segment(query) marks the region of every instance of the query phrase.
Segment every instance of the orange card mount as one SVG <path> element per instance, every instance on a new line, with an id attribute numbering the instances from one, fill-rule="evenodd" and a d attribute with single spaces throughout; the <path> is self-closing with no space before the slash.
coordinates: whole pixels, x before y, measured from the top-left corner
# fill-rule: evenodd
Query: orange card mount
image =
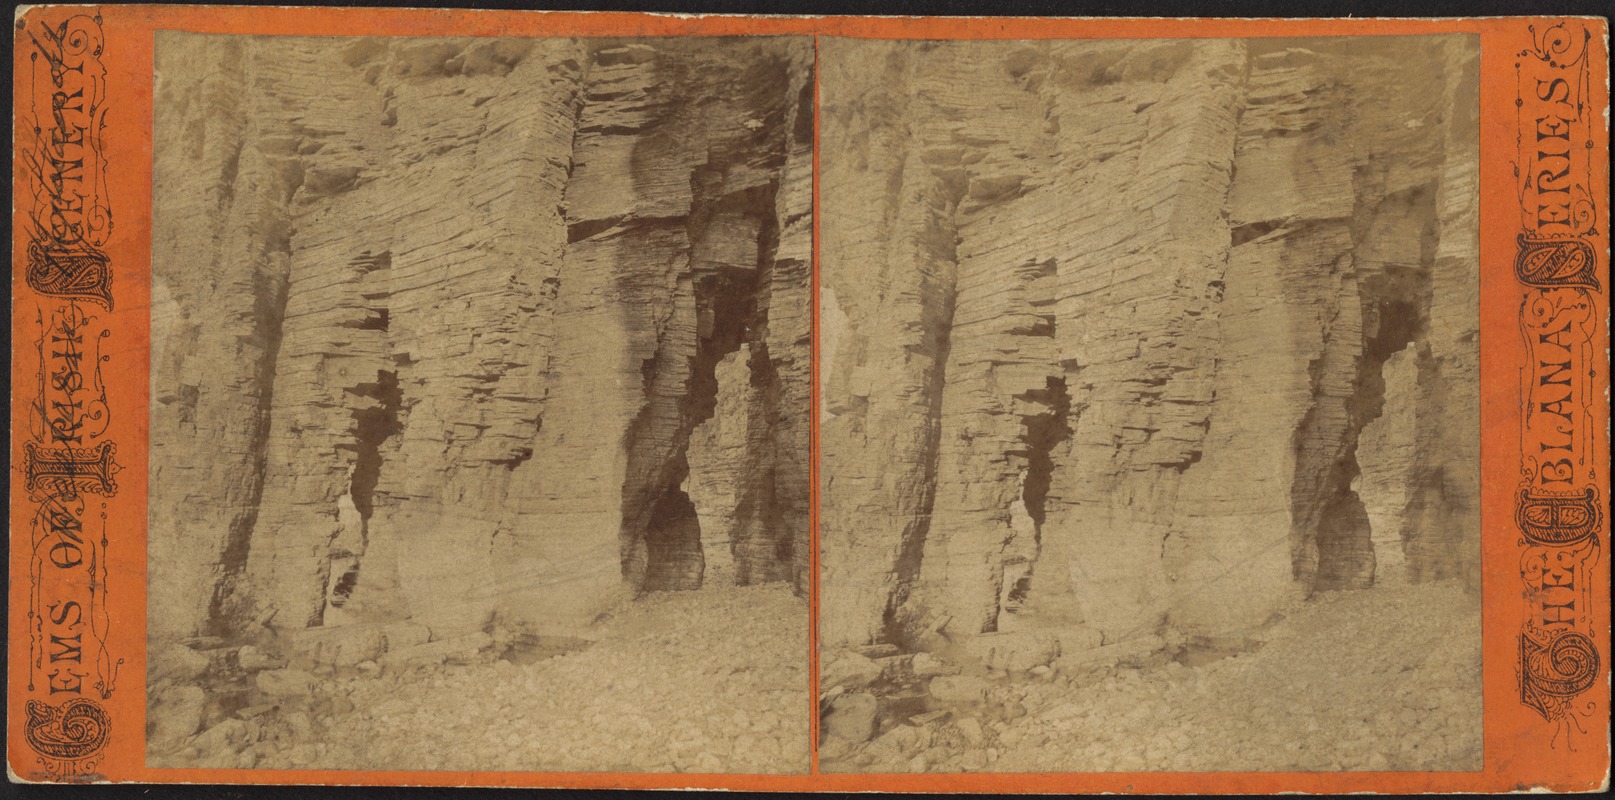
<path id="1" fill-rule="evenodd" d="M 106 113 L 110 105 L 101 20 L 93 13 L 67 12 L 31 28 L 19 19 L 14 218 L 15 315 L 13 438 L 13 609 L 11 653 L 14 727 L 7 739 L 24 744 L 29 754 L 19 773 L 50 780 L 77 780 L 98 771 L 115 736 L 116 701 L 132 691 L 118 682 L 130 647 L 138 641 L 139 619 L 113 619 L 111 587 L 129 585 L 110 576 L 115 569 L 138 561 L 140 535 L 114 529 L 114 520 L 129 520 L 128 496 L 118 484 L 125 456 L 117 446 L 139 435 L 127 419 L 139 418 L 138 400 L 113 388 L 112 350 L 133 341 L 115 322 L 114 263 L 133 264 L 125 239 L 115 243 Z M 112 548 L 129 548 L 114 565 Z"/>
<path id="2" fill-rule="evenodd" d="M 1522 217 L 1514 273 L 1523 290 L 1519 323 L 1526 352 L 1522 400 L 1520 483 L 1515 499 L 1515 522 L 1519 529 L 1526 615 L 1519 634 L 1520 701 L 1557 727 L 1567 742 L 1607 713 L 1591 694 L 1602 673 L 1596 610 L 1601 605 L 1590 576 L 1598 569 L 1607 498 L 1601 493 L 1603 460 L 1594 455 L 1607 441 L 1608 331 L 1600 325 L 1599 293 L 1608 289 L 1601 284 L 1599 228 L 1609 228 L 1608 211 L 1597 206 L 1601 176 L 1595 174 L 1595 161 L 1607 165 L 1607 154 L 1597 150 L 1599 112 L 1594 112 L 1592 31 L 1561 25 L 1532 27 L 1535 41 L 1518 55 L 1520 126 L 1517 155 Z"/>
<path id="3" fill-rule="evenodd" d="M 1247 20 L 662 16 L 649 14 L 178 6 L 40 6 L 21 10 L 14 25 L 13 313 L 7 762 L 12 781 L 81 782 L 683 788 L 773 791 L 1084 792 L 1420 792 L 1591 791 L 1607 784 L 1609 749 L 1609 373 L 1608 40 L 1605 20 L 1582 18 Z M 1214 772 L 828 774 L 818 771 L 818 574 L 819 408 L 819 217 L 836 220 L 817 179 L 836 152 L 818 152 L 818 105 L 800 154 L 811 185 L 783 158 L 769 165 L 788 177 L 765 181 L 783 209 L 791 185 L 812 196 L 812 280 L 802 293 L 813 298 L 810 425 L 811 567 L 800 594 L 812 621 L 796 670 L 810 686 L 787 700 L 801 710 L 802 768 L 737 774 L 720 761 L 681 761 L 679 771 L 502 770 L 155 765 L 148 759 L 148 550 L 152 433 L 152 393 L 154 98 L 157 41 L 169 32 L 247 36 L 486 37 L 552 39 L 766 35 L 810 38 L 814 45 L 777 63 L 813 64 L 809 99 L 818 97 L 830 37 L 905 40 L 1193 39 L 1468 34 L 1479 39 L 1479 285 L 1439 288 L 1475 294 L 1479 306 L 1480 494 L 1484 754 L 1479 770 L 1464 772 Z M 791 226 L 715 210 L 716 225 L 772 244 L 787 240 Z M 737 129 L 767 138 L 775 115 L 737 116 Z M 586 225 L 557 229 L 560 244 L 599 233 Z M 722 328 L 692 312 L 691 338 Z M 384 314 L 346 327 L 366 333 L 388 324 Z M 503 70 L 502 51 L 490 50 L 478 68 Z M 387 265 L 372 253 L 354 268 L 367 274 Z M 333 187 L 354 176 L 336 170 L 316 177 Z M 260 710 L 244 701 L 224 714 L 243 718 Z M 627 44 L 609 58 L 630 64 L 638 51 Z M 152 586 L 152 595 L 205 590 Z M 445 642 L 480 641 L 474 629 Z M 208 270 L 200 261 L 161 269 Z"/>

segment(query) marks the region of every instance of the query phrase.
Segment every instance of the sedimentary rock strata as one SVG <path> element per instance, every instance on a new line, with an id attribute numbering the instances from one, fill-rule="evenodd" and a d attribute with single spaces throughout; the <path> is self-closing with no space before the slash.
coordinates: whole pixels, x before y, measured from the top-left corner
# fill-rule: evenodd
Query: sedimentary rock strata
<path id="1" fill-rule="evenodd" d="M 790 38 L 579 40 L 285 38 L 162 34 L 156 52 L 151 459 L 150 630 L 155 641 L 365 625 L 387 647 L 386 626 L 419 626 L 419 645 L 489 635 L 591 638 L 596 620 L 636 594 L 703 586 L 706 560 L 727 564 L 723 583 L 806 582 L 812 43 Z M 694 461 L 723 462 L 722 474 L 694 474 Z"/>
<path id="2" fill-rule="evenodd" d="M 1466 36 L 1411 39 L 944 43 L 825 40 L 821 45 L 823 348 L 823 638 L 829 647 L 886 644 L 980 658 L 1015 632 L 1044 631 L 1066 650 L 1252 635 L 1281 607 L 1319 591 L 1372 586 L 1378 539 L 1417 581 L 1478 578 L 1477 234 L 1477 45 Z M 1388 414 L 1402 427 L 1360 446 L 1364 429 Z"/>

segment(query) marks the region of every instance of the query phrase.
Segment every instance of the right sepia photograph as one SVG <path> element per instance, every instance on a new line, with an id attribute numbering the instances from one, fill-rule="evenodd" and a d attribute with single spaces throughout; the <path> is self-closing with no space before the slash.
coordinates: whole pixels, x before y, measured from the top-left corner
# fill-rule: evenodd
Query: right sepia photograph
<path id="1" fill-rule="evenodd" d="M 826 772 L 1472 771 L 1482 769 L 1479 400 L 1479 38 L 1466 35 L 1328 38 L 1010 41 L 820 40 L 820 768 Z"/>

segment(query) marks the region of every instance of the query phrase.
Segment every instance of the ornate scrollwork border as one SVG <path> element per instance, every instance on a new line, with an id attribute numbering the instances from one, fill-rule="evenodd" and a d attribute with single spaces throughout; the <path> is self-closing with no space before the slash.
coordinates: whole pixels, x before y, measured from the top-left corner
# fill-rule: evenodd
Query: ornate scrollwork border
<path id="1" fill-rule="evenodd" d="M 1530 26 L 1532 41 L 1516 54 L 1516 158 L 1513 164 L 1522 215 L 1513 272 L 1523 294 L 1518 317 L 1527 360 L 1521 366 L 1521 481 L 1515 493 L 1513 520 L 1518 540 L 1525 615 L 1518 637 L 1518 700 L 1554 726 L 1553 741 L 1582 728 L 1580 720 L 1593 716 L 1602 700 L 1593 689 L 1604 661 L 1593 617 L 1593 571 L 1603 547 L 1604 500 L 1595 456 L 1599 397 L 1594 383 L 1602 363 L 1604 333 L 1598 313 L 1601 271 L 1596 239 L 1600 217 L 1593 171 L 1597 111 L 1591 107 L 1591 67 L 1588 55 L 1593 34 L 1584 21 L 1564 21 L 1541 28 Z"/>
<path id="2" fill-rule="evenodd" d="M 109 104 L 100 11 L 78 7 L 39 8 L 19 23 L 19 47 L 26 55 L 26 92 L 17 97 L 16 149 L 21 179 L 17 226 L 27 242 L 23 276 L 27 289 L 15 302 L 35 305 L 34 374 L 21 466 L 32 522 L 29 576 L 27 700 L 23 739 L 36 756 L 40 772 L 54 780 L 88 780 L 101 763 L 114 726 L 105 702 L 114 692 L 121 659 L 108 651 L 107 587 L 108 507 L 117 493 L 118 447 L 112 436 L 113 404 L 102 377 L 111 330 L 106 314 L 114 307 L 113 265 L 108 246 L 114 232 L 107 186 L 106 124 Z M 88 533 L 86 523 L 96 516 L 101 519 L 98 535 Z"/>

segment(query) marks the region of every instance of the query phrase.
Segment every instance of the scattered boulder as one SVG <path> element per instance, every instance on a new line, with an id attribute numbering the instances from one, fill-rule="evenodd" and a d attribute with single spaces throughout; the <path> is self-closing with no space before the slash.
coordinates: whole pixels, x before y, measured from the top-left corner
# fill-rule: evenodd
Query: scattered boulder
<path id="1" fill-rule="evenodd" d="M 1010 699 L 1002 704 L 999 710 L 999 714 L 1002 719 L 1007 722 L 1011 722 L 1020 718 L 1027 716 L 1028 712 L 1024 704 L 1020 700 Z"/>
<path id="2" fill-rule="evenodd" d="M 1165 647 L 1165 640 L 1159 636 L 1151 635 L 1127 640 L 1113 644 L 1069 654 L 1060 658 L 1059 666 L 1067 671 L 1092 669 L 1106 666 L 1123 665 L 1133 666 L 1147 662 Z"/>
<path id="3" fill-rule="evenodd" d="M 911 668 L 912 656 L 903 654 L 872 659 L 881 670 L 877 682 L 894 685 L 900 685 L 910 682 L 912 678 Z"/>
<path id="4" fill-rule="evenodd" d="M 301 711 L 295 711 L 284 714 L 283 719 L 290 731 L 293 741 L 307 741 L 312 738 L 313 726 L 313 721 L 309 714 Z"/>
<path id="5" fill-rule="evenodd" d="M 272 655 L 253 645 L 247 645 L 240 648 L 237 652 L 237 664 L 241 669 L 254 672 L 285 667 L 286 659 Z"/>
<path id="6" fill-rule="evenodd" d="M 295 669 L 278 669 L 259 672 L 255 679 L 255 685 L 261 691 L 273 697 L 287 697 L 306 696 L 312 693 L 316 682 L 315 676 L 307 671 Z"/>
<path id="7" fill-rule="evenodd" d="M 970 717 L 966 717 L 957 721 L 955 726 L 967 742 L 973 746 L 980 745 L 985 739 L 985 733 L 979 721 Z"/>
<path id="8" fill-rule="evenodd" d="M 830 761 L 837 761 L 851 757 L 858 750 L 858 746 L 842 739 L 827 736 L 821 744 L 819 751 L 821 760 Z"/>
<path id="9" fill-rule="evenodd" d="M 832 657 L 825 665 L 821 674 L 822 685 L 826 688 L 841 687 L 852 689 L 865 687 L 873 683 L 881 677 L 882 666 L 872 659 L 855 652 L 842 652 Z"/>
<path id="10" fill-rule="evenodd" d="M 240 719 L 250 719 L 276 709 L 278 705 L 274 703 L 262 703 L 244 707 L 235 711 L 235 716 Z"/>
<path id="11" fill-rule="evenodd" d="M 879 703 L 875 696 L 865 693 L 854 693 L 841 696 L 834 702 L 824 720 L 826 736 L 852 743 L 863 743 L 874 735 L 878 719 Z"/>
<path id="12" fill-rule="evenodd" d="M 1050 664 L 1061 654 L 1061 641 L 1056 635 L 1044 632 L 1006 632 L 984 634 L 970 638 L 964 642 L 963 649 L 969 657 L 991 670 L 1013 673 L 1024 673 L 1035 667 Z"/>
<path id="13" fill-rule="evenodd" d="M 235 754 L 244 747 L 249 745 L 254 729 L 247 721 L 231 718 L 222 721 L 198 735 L 194 745 L 201 754 L 202 763 L 233 763 Z"/>
<path id="14" fill-rule="evenodd" d="M 380 626 L 387 650 L 399 650 L 427 643 L 431 637 L 431 632 L 429 628 L 422 624 L 406 621 L 387 623 Z"/>
<path id="15" fill-rule="evenodd" d="M 865 748 L 864 752 L 874 763 L 896 763 L 925 744 L 921 739 L 923 728 L 907 725 L 897 725 L 878 737 Z"/>
<path id="16" fill-rule="evenodd" d="M 380 661 L 384 666 L 413 666 L 449 663 L 471 663 L 479 660 L 493 648 L 494 642 L 489 633 L 475 632 L 457 637 L 427 642 L 400 649 L 387 651 Z"/>
<path id="17" fill-rule="evenodd" d="M 225 646 L 225 641 L 222 637 L 214 636 L 194 636 L 182 639 L 181 644 L 193 650 L 202 651 L 218 649 Z"/>
<path id="18" fill-rule="evenodd" d="M 990 686 L 985 679 L 973 676 L 959 675 L 957 676 L 942 676 L 931 679 L 928 689 L 931 696 L 939 701 L 947 703 L 982 703 Z"/>
<path id="19" fill-rule="evenodd" d="M 922 652 L 914 654 L 910 662 L 910 670 L 914 678 L 922 680 L 939 676 L 956 673 L 957 669 L 941 659 L 928 653 Z"/>
<path id="20" fill-rule="evenodd" d="M 202 723 L 206 706 L 206 694 L 200 687 L 192 685 L 170 686 L 156 693 L 149 718 L 153 720 L 149 738 L 153 745 L 160 749 L 174 745 L 197 732 Z"/>
<path id="21" fill-rule="evenodd" d="M 381 626 L 365 624 L 354 624 L 325 627 L 315 627 L 295 632 L 292 636 L 292 646 L 294 651 L 318 664 L 338 666 L 353 666 L 362 661 L 378 659 L 387 649 L 387 639 Z"/>
<path id="22" fill-rule="evenodd" d="M 900 648 L 895 645 L 886 643 L 874 644 L 866 645 L 855 648 L 856 653 L 870 659 L 888 658 L 899 654 Z"/>
<path id="23" fill-rule="evenodd" d="M 176 683 L 191 683 L 201 677 L 210 668 L 211 660 L 208 655 L 185 646 L 172 645 L 153 649 L 155 654 L 150 672 L 153 683 L 168 681 Z"/>

